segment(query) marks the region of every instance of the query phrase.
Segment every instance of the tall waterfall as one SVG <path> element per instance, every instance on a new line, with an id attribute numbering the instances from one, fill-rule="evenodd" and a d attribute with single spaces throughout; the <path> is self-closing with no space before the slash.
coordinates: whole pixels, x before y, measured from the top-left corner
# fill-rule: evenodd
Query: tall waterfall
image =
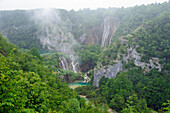
<path id="1" fill-rule="evenodd" d="M 106 45 L 106 41 L 109 35 L 110 31 L 110 18 L 108 17 L 104 19 L 104 23 L 103 24 L 104 28 L 103 29 L 103 33 L 102 38 L 101 47 L 104 47 Z"/>

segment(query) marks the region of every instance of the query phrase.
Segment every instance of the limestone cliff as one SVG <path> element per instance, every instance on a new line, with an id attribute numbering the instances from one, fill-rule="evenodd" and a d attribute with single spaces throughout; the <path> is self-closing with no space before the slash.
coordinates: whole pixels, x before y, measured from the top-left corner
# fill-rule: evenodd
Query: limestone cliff
<path id="1" fill-rule="evenodd" d="M 107 78 L 116 78 L 116 76 L 119 72 L 123 70 L 123 64 L 120 62 L 118 62 L 118 63 L 114 65 L 110 65 L 106 67 L 107 66 L 104 66 L 98 69 L 99 68 L 96 68 L 94 69 L 94 73 L 93 86 L 99 87 L 99 80 L 104 76 Z"/>
<path id="2" fill-rule="evenodd" d="M 86 45 L 90 45 L 95 44 L 101 45 L 101 47 L 103 47 L 111 43 L 113 36 L 114 38 L 114 33 L 115 33 L 119 25 L 119 20 L 116 18 L 112 18 L 108 16 L 107 16 L 100 25 L 96 26 L 92 26 L 94 27 L 88 29 L 87 32 L 83 33 L 80 38 L 79 37 L 81 43 Z"/>

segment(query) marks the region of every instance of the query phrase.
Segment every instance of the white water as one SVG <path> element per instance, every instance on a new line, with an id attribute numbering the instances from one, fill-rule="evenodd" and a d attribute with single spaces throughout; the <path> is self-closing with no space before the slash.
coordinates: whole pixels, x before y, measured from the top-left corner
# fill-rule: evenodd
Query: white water
<path id="1" fill-rule="evenodd" d="M 65 71 L 66 69 L 65 65 L 63 61 L 63 60 L 59 57 L 60 60 L 62 64 L 62 67 Z"/>
<path id="2" fill-rule="evenodd" d="M 77 73 L 77 70 L 76 65 L 78 65 L 78 62 L 75 61 L 75 57 L 72 55 L 70 55 L 70 58 L 72 62 L 71 63 L 72 67 L 74 72 Z"/>
<path id="3" fill-rule="evenodd" d="M 86 73 L 84 76 L 84 82 L 88 82 L 92 80 L 87 76 L 87 75 Z"/>
<path id="4" fill-rule="evenodd" d="M 69 68 L 67 60 L 63 57 L 63 60 L 65 64 L 66 70 L 69 70 Z"/>
<path id="5" fill-rule="evenodd" d="M 60 62 L 61 60 L 62 68 L 65 70 L 69 70 L 69 67 L 67 62 L 65 58 L 64 57 L 60 58 L 59 56 Z"/>
<path id="6" fill-rule="evenodd" d="M 71 54 L 70 57 L 71 61 L 70 66 L 71 64 L 72 68 L 68 68 L 70 67 L 67 61 L 64 57 L 59 57 L 62 67 L 62 69 L 66 70 L 70 70 L 70 69 L 74 71 L 76 74 L 77 72 L 77 68 L 78 62 L 76 61 L 76 57 Z"/>
<path id="7" fill-rule="evenodd" d="M 108 38 L 110 29 L 110 24 L 109 20 L 111 20 L 109 18 L 105 18 L 104 23 L 104 27 L 103 31 L 102 40 L 101 47 L 104 47 L 106 44 L 106 39 Z"/>

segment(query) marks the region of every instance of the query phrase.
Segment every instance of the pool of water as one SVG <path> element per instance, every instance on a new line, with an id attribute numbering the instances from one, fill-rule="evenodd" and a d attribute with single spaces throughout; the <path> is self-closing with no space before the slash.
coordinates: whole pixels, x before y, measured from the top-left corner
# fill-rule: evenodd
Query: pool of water
<path id="1" fill-rule="evenodd" d="M 76 82 L 69 83 L 69 87 L 73 89 L 77 88 L 78 87 L 85 86 L 89 85 L 89 83 L 85 83 L 82 81 L 74 81 Z M 87 103 L 89 101 L 87 97 L 86 99 L 86 96 L 80 95 L 80 97 L 85 99 Z"/>
<path id="2" fill-rule="evenodd" d="M 69 83 L 69 87 L 73 89 L 79 87 L 89 85 L 89 83 L 85 83 L 82 81 L 76 81 L 72 83 Z"/>

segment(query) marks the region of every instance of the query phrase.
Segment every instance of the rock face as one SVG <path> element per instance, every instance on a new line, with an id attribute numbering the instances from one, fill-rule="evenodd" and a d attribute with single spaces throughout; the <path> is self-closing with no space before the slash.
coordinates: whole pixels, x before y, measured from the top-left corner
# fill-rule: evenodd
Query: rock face
<path id="1" fill-rule="evenodd" d="M 119 23 L 118 19 L 111 20 L 111 18 L 110 17 L 106 17 L 104 20 L 103 24 L 102 22 L 102 28 L 101 26 L 102 30 L 100 31 L 102 31 L 101 46 L 102 47 L 103 47 L 111 43 L 113 37 L 115 32 L 116 32 L 117 29 L 119 25 Z"/>
<path id="2" fill-rule="evenodd" d="M 103 47 L 111 43 L 113 37 L 119 25 L 119 22 L 117 18 L 116 20 L 116 18 L 112 20 L 111 17 L 109 17 L 109 16 L 105 18 L 101 24 L 102 25 L 94 26 L 93 27 L 88 29 L 85 33 L 82 34 L 80 38 L 79 38 L 81 43 L 87 45 L 98 44 L 102 46 L 100 47 Z"/>
<path id="3" fill-rule="evenodd" d="M 142 68 L 145 72 L 149 72 L 151 69 L 156 68 L 159 70 L 157 71 L 161 71 L 162 66 L 161 65 L 159 62 L 159 59 L 157 58 L 151 58 L 149 61 L 149 63 L 141 62 L 141 58 L 142 54 L 138 53 L 137 52 L 135 48 L 133 47 L 129 47 L 131 48 L 127 48 L 128 54 L 127 56 L 123 55 L 123 60 L 127 63 L 129 62 L 127 61 L 134 59 L 134 64 L 137 66 L 143 67 Z"/>
<path id="4" fill-rule="evenodd" d="M 148 63 L 144 62 L 141 61 L 141 56 L 142 58 L 143 54 L 137 52 L 136 49 L 138 46 L 138 45 L 136 46 L 132 45 L 128 48 L 126 48 L 127 54 L 118 53 L 117 58 L 114 62 L 117 62 L 117 64 L 105 66 L 100 66 L 102 67 L 96 68 L 94 70 L 94 75 L 93 86 L 94 86 L 98 87 L 99 85 L 99 81 L 104 75 L 107 78 L 115 78 L 118 73 L 123 70 L 123 64 L 121 63 L 120 56 L 124 56 L 122 58 L 124 59 L 122 59 L 127 65 L 130 61 L 134 60 L 134 64 L 137 66 L 141 67 L 144 71 L 144 72 L 148 72 L 154 68 L 158 69 L 158 71 L 162 71 L 161 70 L 163 66 L 159 63 L 159 59 L 157 58 L 153 58 L 151 57 Z M 121 45 L 126 44 L 128 44 L 128 40 L 127 40 L 122 37 L 120 37 L 119 40 L 121 41 Z M 125 36 L 127 37 L 127 36 L 131 37 L 130 33 L 129 35 Z M 136 33 L 136 30 L 135 31 Z"/>
<path id="5" fill-rule="evenodd" d="M 50 50 L 54 50 L 68 53 L 72 47 L 72 46 L 78 44 L 77 39 L 75 39 L 73 34 L 69 31 L 71 31 L 71 28 L 68 26 L 71 26 L 68 22 L 62 21 L 59 23 L 51 24 L 53 23 L 49 21 L 49 23 L 46 23 L 42 25 L 39 26 L 41 26 L 39 30 L 41 31 L 40 33 L 38 32 L 36 33 L 38 38 L 42 44 L 44 48 L 46 47 Z M 119 25 L 119 23 L 118 19 L 114 19 L 112 20 L 110 16 L 106 17 L 100 25 L 96 25 L 86 29 L 84 32 L 78 39 L 81 43 L 81 44 L 90 45 L 97 44 L 102 46 L 100 47 L 104 47 L 109 44 L 110 44 L 113 37 Z"/>
<path id="6" fill-rule="evenodd" d="M 50 50 L 54 50 L 64 52 L 69 52 L 68 50 L 69 46 L 71 48 L 70 46 L 74 45 L 75 40 L 73 36 L 70 32 L 67 32 L 58 28 L 58 26 L 50 25 L 51 26 L 47 25 L 49 26 L 43 26 L 42 30 L 40 31 L 43 33 L 37 33 L 38 36 L 37 37 L 40 41 L 43 46 L 43 48 L 47 47 Z"/>
<path id="7" fill-rule="evenodd" d="M 159 70 L 157 71 L 161 71 L 162 66 L 159 62 L 159 59 L 157 58 L 151 58 L 149 61 L 149 63 L 143 62 L 141 62 L 141 58 L 142 54 L 138 53 L 137 52 L 135 48 L 133 47 L 129 47 L 131 48 L 127 48 L 128 53 L 127 55 L 123 54 L 123 61 L 125 61 L 128 65 L 128 63 L 130 60 L 134 60 L 134 64 L 137 66 L 143 67 L 141 68 L 145 71 L 143 72 L 148 72 L 152 69 L 155 68 Z M 117 61 L 116 60 L 117 64 L 110 66 L 112 65 L 107 66 L 103 66 L 98 69 L 96 67 L 94 70 L 94 75 L 93 86 L 99 87 L 97 86 L 99 86 L 99 81 L 104 75 L 107 78 L 115 78 L 118 73 L 123 70 L 123 63 L 122 65 L 121 61 Z M 121 54 L 118 54 L 118 58 L 120 55 Z"/>
<path id="8" fill-rule="evenodd" d="M 104 76 L 107 78 L 116 78 L 116 76 L 119 72 L 123 70 L 123 64 L 120 62 L 116 62 L 118 63 L 112 66 L 110 64 L 107 68 L 104 66 L 99 69 L 95 68 L 94 71 L 93 87 L 94 86 L 99 87 L 99 80 Z"/>

